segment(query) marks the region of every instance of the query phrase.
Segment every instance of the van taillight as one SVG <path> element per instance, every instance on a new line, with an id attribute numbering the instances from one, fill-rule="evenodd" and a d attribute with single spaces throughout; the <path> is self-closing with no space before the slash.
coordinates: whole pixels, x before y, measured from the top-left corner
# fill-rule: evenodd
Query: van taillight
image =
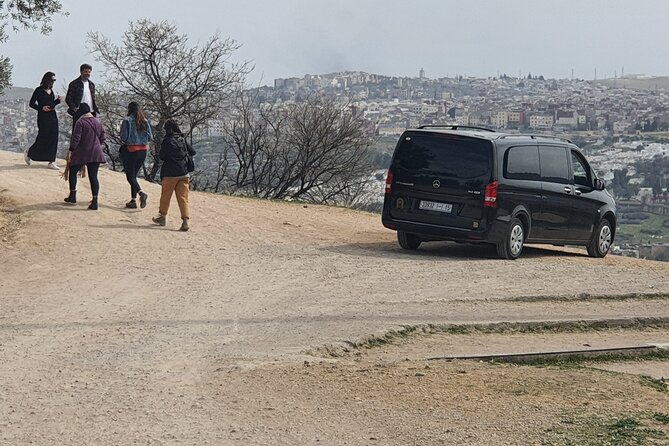
<path id="1" fill-rule="evenodd" d="M 487 185 L 485 189 L 484 202 L 484 206 L 489 207 L 496 207 L 497 196 L 498 182 L 494 181 Z"/>
<path id="2" fill-rule="evenodd" d="M 385 194 L 389 194 L 391 193 L 391 189 L 394 177 L 392 170 L 388 170 L 386 181 L 385 190 Z"/>

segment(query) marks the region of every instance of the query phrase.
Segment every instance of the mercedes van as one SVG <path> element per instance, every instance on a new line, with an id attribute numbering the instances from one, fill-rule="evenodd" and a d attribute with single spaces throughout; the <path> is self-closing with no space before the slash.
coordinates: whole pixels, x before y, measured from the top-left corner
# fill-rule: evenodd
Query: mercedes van
<path id="1" fill-rule="evenodd" d="M 567 139 L 542 135 L 500 133 L 484 128 L 464 126 L 423 126 L 403 132 L 397 144 L 387 176 L 382 221 L 384 227 L 397 231 L 398 244 L 405 249 L 415 250 L 424 242 L 443 240 L 494 244 L 501 258 L 515 259 L 520 256 L 525 242 L 559 245 L 583 245 L 591 257 L 604 257 L 610 250 L 616 231 L 616 206 L 603 181 L 598 178 L 579 148 Z"/>

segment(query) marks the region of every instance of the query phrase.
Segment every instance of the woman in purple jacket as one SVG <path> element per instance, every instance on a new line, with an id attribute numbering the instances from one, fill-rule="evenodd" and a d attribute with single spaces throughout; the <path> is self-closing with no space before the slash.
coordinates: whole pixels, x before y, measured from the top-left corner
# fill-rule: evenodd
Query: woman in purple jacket
<path id="1" fill-rule="evenodd" d="M 98 210 L 98 201 L 99 185 L 98 176 L 99 165 L 107 162 L 102 147 L 105 137 L 103 125 L 98 118 L 94 117 L 87 103 L 82 103 L 79 108 L 81 116 L 74 126 L 67 158 L 69 169 L 69 178 L 70 195 L 63 200 L 68 203 L 76 203 L 77 174 L 84 164 L 87 168 L 92 195 L 92 200 L 87 209 Z"/>

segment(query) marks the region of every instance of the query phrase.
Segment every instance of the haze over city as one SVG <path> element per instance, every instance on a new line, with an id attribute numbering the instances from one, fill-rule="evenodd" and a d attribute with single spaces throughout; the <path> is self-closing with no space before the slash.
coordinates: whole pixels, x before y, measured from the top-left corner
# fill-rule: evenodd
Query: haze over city
<path id="1" fill-rule="evenodd" d="M 506 74 L 511 76 L 542 75 L 548 78 L 602 78 L 632 74 L 669 75 L 669 58 L 663 42 L 667 41 L 666 18 L 669 14 L 669 3 L 661 0 L 627 1 L 587 1 L 535 2 L 522 0 L 476 2 L 421 0 L 411 3 L 393 0 L 340 1 L 335 3 L 303 0 L 269 1 L 265 0 L 233 1 L 202 0 L 194 2 L 147 0 L 142 2 L 119 0 L 108 6 L 81 0 L 61 0 L 69 16 L 54 16 L 52 33 L 46 37 L 36 32 L 12 33 L 0 52 L 13 63 L 13 86 L 34 87 L 45 71 L 54 71 L 63 82 L 77 76 L 80 63 L 89 62 L 98 70 L 104 68 L 87 52 L 86 33 L 97 30 L 119 44 L 129 21 L 145 18 L 172 22 L 194 42 L 202 41 L 217 32 L 242 44 L 233 61 L 251 60 L 256 68 L 247 78 L 251 85 L 271 85 L 274 79 L 349 70 L 356 70 L 393 76 L 416 76 L 423 67 L 428 78 L 437 78 L 458 75 L 484 77 Z"/>

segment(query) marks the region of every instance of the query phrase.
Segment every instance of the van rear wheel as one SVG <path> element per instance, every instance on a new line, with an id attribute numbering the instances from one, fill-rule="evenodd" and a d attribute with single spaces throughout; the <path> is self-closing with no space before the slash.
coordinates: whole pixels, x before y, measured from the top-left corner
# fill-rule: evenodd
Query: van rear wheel
<path id="1" fill-rule="evenodd" d="M 503 240 L 497 244 L 497 252 L 500 258 L 514 260 L 519 257 L 522 251 L 524 243 L 524 228 L 522 223 L 519 219 L 514 217 L 511 220 L 506 234 Z"/>
<path id="2" fill-rule="evenodd" d="M 397 231 L 397 236 L 399 244 L 403 249 L 412 250 L 416 250 L 420 245 L 422 241 L 414 234 L 408 233 L 404 231 Z"/>

